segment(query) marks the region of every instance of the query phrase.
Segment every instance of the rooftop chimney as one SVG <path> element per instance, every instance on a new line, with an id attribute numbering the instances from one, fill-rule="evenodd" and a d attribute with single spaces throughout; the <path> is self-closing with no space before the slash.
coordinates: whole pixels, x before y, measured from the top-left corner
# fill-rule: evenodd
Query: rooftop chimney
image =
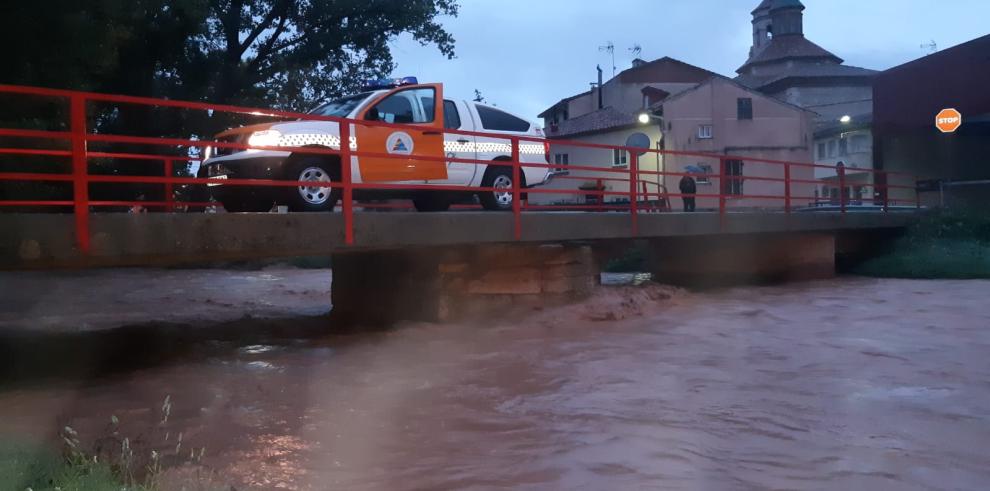
<path id="1" fill-rule="evenodd" d="M 603 71 L 599 65 L 597 66 L 598 80 L 597 86 L 598 98 L 598 109 L 603 109 Z"/>

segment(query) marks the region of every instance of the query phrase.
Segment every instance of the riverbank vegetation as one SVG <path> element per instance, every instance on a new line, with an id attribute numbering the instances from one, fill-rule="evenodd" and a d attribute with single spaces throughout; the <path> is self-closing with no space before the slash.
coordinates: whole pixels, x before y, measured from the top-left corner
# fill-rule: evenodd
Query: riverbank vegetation
<path id="1" fill-rule="evenodd" d="M 112 416 L 101 436 L 95 439 L 91 445 L 85 445 L 76 430 L 70 426 L 61 427 L 58 433 L 62 447 L 60 452 L 37 444 L 29 445 L 15 443 L 5 439 L 0 444 L 0 491 L 50 490 L 69 491 L 155 491 L 163 489 L 218 490 L 227 488 L 216 483 L 211 472 L 206 472 L 201 463 L 206 448 L 190 448 L 183 445 L 183 433 L 174 433 L 168 430 L 168 421 L 172 406 L 170 397 L 166 397 L 162 405 L 160 422 L 134 439 L 121 435 L 119 418 Z"/>
<path id="2" fill-rule="evenodd" d="M 866 261 L 853 268 L 853 273 L 869 276 L 888 278 L 941 279 L 990 279 L 990 215 L 973 211 L 958 211 L 943 210 L 932 212 L 924 217 L 901 237 L 897 239 L 889 250 L 884 254 Z"/>

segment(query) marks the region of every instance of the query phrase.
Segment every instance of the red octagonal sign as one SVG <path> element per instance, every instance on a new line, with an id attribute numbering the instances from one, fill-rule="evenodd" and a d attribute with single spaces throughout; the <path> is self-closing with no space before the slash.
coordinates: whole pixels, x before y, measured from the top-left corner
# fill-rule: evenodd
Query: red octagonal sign
<path id="1" fill-rule="evenodd" d="M 939 112 L 936 116 L 936 126 L 942 133 L 953 133 L 962 125 L 962 114 L 957 110 L 953 108 L 947 108 Z"/>

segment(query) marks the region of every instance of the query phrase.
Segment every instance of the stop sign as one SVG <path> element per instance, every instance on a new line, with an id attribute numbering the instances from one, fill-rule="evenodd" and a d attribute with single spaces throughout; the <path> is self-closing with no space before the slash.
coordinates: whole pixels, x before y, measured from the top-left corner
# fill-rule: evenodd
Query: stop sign
<path id="1" fill-rule="evenodd" d="M 953 133 L 962 125 L 962 114 L 957 110 L 953 108 L 947 108 L 939 112 L 936 116 L 936 126 L 942 133 Z"/>

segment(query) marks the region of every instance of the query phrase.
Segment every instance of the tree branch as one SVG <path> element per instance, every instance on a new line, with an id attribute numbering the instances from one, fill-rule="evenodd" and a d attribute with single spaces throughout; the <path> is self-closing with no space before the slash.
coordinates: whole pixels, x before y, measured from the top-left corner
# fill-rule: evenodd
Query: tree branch
<path id="1" fill-rule="evenodd" d="M 274 50 L 273 47 L 279 38 L 285 31 L 287 23 L 287 16 L 282 15 L 279 24 L 271 36 L 267 40 L 265 44 L 258 50 L 258 53 L 255 58 L 249 65 L 250 68 L 257 68 L 261 61 L 268 58 L 272 54 L 280 50 Z M 300 38 L 304 36 L 303 34 Z"/>
<path id="2" fill-rule="evenodd" d="M 223 18 L 223 26 L 226 45 L 226 51 L 228 60 L 234 60 L 239 46 L 240 18 L 241 11 L 243 7 L 243 0 L 231 0 L 230 9 Z"/>
<path id="3" fill-rule="evenodd" d="M 272 6 L 271 10 L 261 22 L 254 27 L 245 40 L 239 47 L 238 57 L 241 57 L 248 49 L 276 18 L 280 18 L 279 26 L 279 30 L 283 29 L 287 19 L 289 0 L 281 0 Z"/>

